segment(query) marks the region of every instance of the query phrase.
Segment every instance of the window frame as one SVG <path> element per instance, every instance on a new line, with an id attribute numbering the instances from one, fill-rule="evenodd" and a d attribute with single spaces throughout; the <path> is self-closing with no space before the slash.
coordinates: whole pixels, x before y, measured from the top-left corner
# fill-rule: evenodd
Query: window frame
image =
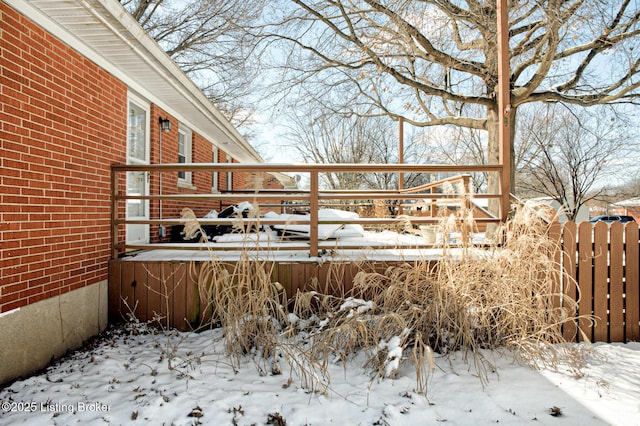
<path id="1" fill-rule="evenodd" d="M 219 172 L 213 169 L 212 174 L 212 192 L 215 193 L 219 193 Z M 215 163 L 214 164 L 219 162 L 219 153 L 218 148 L 214 145 L 212 145 L 212 163 Z"/>
<path id="2" fill-rule="evenodd" d="M 193 161 L 193 132 L 187 127 L 180 122 L 178 125 L 178 150 L 177 148 L 178 163 L 183 164 L 191 164 Z M 178 185 L 182 184 L 183 186 L 192 187 L 193 184 L 192 179 L 192 172 L 182 171 L 184 172 L 178 172 Z M 184 157 L 184 161 L 180 161 L 182 156 Z M 181 146 L 182 148 L 184 152 L 181 152 Z"/>
<path id="3" fill-rule="evenodd" d="M 126 152 L 126 164 L 141 165 L 148 165 L 151 161 L 151 107 L 150 102 L 128 91 L 127 97 Z M 134 110 L 140 111 L 144 116 L 144 122 L 141 127 L 144 134 L 142 141 L 144 150 L 143 156 L 144 158 L 132 155 L 131 150 L 133 143 L 131 116 Z M 126 199 L 125 214 L 125 218 L 141 219 L 148 220 L 150 217 L 150 203 L 144 199 Z M 140 243 L 148 243 L 150 240 L 150 228 L 149 224 L 126 224 L 125 237 L 126 242 L 131 244 Z M 139 178 L 143 179 L 143 193 L 136 195 L 149 196 L 150 189 L 149 182 L 150 176 L 149 172 L 126 172 L 126 191 L 127 195 L 131 195 L 129 185 L 130 179 Z M 136 208 L 142 215 L 132 215 L 130 209 L 132 207 Z"/>
<path id="4" fill-rule="evenodd" d="M 227 171 L 226 174 L 226 188 L 227 192 L 232 192 L 233 190 L 233 172 L 231 171 Z M 233 163 L 233 158 L 229 156 L 227 156 L 226 162 L 229 163 Z"/>

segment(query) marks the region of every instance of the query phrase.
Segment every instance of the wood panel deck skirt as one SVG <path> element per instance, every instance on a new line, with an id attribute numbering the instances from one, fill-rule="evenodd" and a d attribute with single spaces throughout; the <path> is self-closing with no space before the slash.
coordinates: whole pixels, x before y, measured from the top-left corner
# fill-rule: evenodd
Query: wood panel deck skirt
<path id="1" fill-rule="evenodd" d="M 199 270 L 204 262 L 200 261 L 136 261 L 128 259 L 118 259 L 109 261 L 109 321 L 115 323 L 134 319 L 143 322 L 151 321 L 157 322 L 164 327 L 172 327 L 183 331 L 195 329 L 207 323 L 205 304 L 200 299 L 197 280 Z M 384 272 L 387 267 L 407 262 L 368 261 L 364 264 L 357 262 L 328 262 L 304 261 L 284 262 L 262 262 L 263 270 L 271 272 L 271 282 L 279 282 L 290 299 L 299 290 L 304 291 L 314 289 L 324 293 L 337 295 L 348 294 L 352 287 L 354 277 L 360 270 Z M 233 271 L 237 262 L 223 261 L 222 263 L 227 270 Z"/>

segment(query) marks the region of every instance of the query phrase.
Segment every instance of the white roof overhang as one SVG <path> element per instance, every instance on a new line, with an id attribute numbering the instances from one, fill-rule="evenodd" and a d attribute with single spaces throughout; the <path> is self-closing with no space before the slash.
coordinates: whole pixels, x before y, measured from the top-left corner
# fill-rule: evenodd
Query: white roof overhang
<path id="1" fill-rule="evenodd" d="M 629 199 L 613 203 L 613 205 L 623 207 L 635 207 L 640 206 L 640 198 L 631 198 L 633 199 Z"/>
<path id="2" fill-rule="evenodd" d="M 113 75 L 135 92 L 161 108 L 229 154 L 235 160 L 245 163 L 260 163 L 265 161 L 186 75 L 128 13 L 117 0 L 2 0 Z"/>

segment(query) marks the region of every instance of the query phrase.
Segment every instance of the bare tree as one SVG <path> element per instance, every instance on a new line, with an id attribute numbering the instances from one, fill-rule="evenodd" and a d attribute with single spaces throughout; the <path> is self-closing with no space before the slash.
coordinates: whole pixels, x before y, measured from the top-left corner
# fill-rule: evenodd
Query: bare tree
<path id="1" fill-rule="evenodd" d="M 399 162 L 399 123 L 384 116 L 369 115 L 363 112 L 346 116 L 324 109 L 323 105 L 312 102 L 302 106 L 290 121 L 288 134 L 289 146 L 300 154 L 303 161 L 318 163 L 386 164 Z M 398 173 L 371 173 L 361 174 L 347 173 L 345 174 L 333 174 L 326 177 L 328 187 L 335 189 L 398 189 Z M 405 126 L 403 162 L 416 164 L 433 162 L 433 150 L 423 144 L 414 128 Z M 432 176 L 419 173 L 403 173 L 403 187 L 407 188 L 421 185 L 432 180 Z"/>
<path id="2" fill-rule="evenodd" d="M 359 164 L 388 163 L 397 161 L 397 128 L 391 120 L 379 117 L 361 118 L 355 116 L 345 117 L 326 111 L 317 110 L 315 116 L 297 114 L 293 119 L 289 131 L 288 138 L 291 142 L 290 146 L 298 152 L 305 161 L 315 163 L 350 163 Z M 331 173 L 324 176 L 326 185 L 332 189 L 355 189 L 376 188 L 389 189 L 397 187 L 397 181 L 393 173 L 364 174 L 360 173 Z M 309 111 L 315 109 L 310 106 Z"/>
<path id="3" fill-rule="evenodd" d="M 634 175 L 629 175 L 623 184 L 616 188 L 615 192 L 617 196 L 618 200 L 629 198 L 638 198 L 640 194 L 640 172 L 636 171 Z"/>
<path id="4" fill-rule="evenodd" d="M 580 207 L 592 199 L 596 199 L 622 181 L 637 164 L 637 149 L 630 136 L 632 134 L 623 122 L 616 117 L 615 112 L 601 107 L 590 113 L 584 109 L 570 108 L 563 105 L 543 105 L 531 112 L 530 126 L 523 127 L 519 134 L 520 138 L 528 148 L 519 173 L 522 177 L 518 181 L 519 189 L 532 196 L 547 196 L 561 204 L 569 220 L 575 220 Z"/>
<path id="5" fill-rule="evenodd" d="M 167 53 L 199 86 L 212 101 L 234 124 L 239 125 L 247 121 L 251 116 L 245 100 L 257 86 L 256 82 L 257 69 L 251 66 L 250 60 L 254 47 L 247 40 L 244 28 L 251 25 L 259 17 L 261 10 L 261 1 L 223 0 L 120 0 L 124 6 L 141 25 L 162 47 Z"/>
<path id="6" fill-rule="evenodd" d="M 425 128 L 420 137 L 420 142 L 430 151 L 432 162 L 446 164 L 464 164 L 477 165 L 486 164 L 486 152 L 487 144 L 486 137 L 479 130 L 449 125 L 439 127 Z M 472 180 L 474 192 L 478 192 L 485 188 L 486 191 L 488 177 L 487 173 L 472 173 Z M 446 175 L 438 175 L 438 179 L 454 174 L 450 173 Z"/>
<path id="7" fill-rule="evenodd" d="M 360 2 L 345 0 L 272 1 L 263 19 L 268 24 L 253 33 L 279 53 L 272 57 L 280 66 L 280 83 L 278 93 L 284 101 L 294 96 L 293 87 L 297 87 L 303 99 L 321 99 L 335 111 L 358 111 L 365 105 L 376 106 L 375 112 L 368 114 L 401 117 L 414 126 L 454 125 L 487 132 L 487 163 L 498 162 L 497 47 L 496 1 L 475 0 L 459 2 L 437 0 L 364 0 Z M 511 125 L 515 126 L 517 109 L 530 102 L 553 101 L 585 107 L 602 104 L 638 102 L 640 51 L 637 47 L 640 32 L 638 2 L 629 0 L 515 1 L 509 3 L 509 25 L 511 78 Z M 490 190 L 497 190 L 496 177 L 489 180 Z"/>

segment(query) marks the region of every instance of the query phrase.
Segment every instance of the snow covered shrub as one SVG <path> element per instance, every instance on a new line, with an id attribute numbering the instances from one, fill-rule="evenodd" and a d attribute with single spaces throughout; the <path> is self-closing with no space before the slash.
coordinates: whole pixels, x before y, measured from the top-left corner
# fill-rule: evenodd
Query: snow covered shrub
<path id="1" fill-rule="evenodd" d="M 404 350 L 420 346 L 420 354 L 429 349 L 444 355 L 456 350 L 472 354 L 477 363 L 482 349 L 513 348 L 520 357 L 533 365 L 542 363 L 555 364 L 563 352 L 567 350 L 561 329 L 562 323 L 576 319 L 567 317 L 558 304 L 562 296 L 565 307 L 577 302 L 561 295 L 558 284 L 560 269 L 554 259 L 558 249 L 558 241 L 548 236 L 548 224 L 529 212 L 519 210 L 512 219 L 498 231 L 503 235 L 502 244 L 496 244 L 487 249 L 480 249 L 467 245 L 457 249 L 445 247 L 443 257 L 435 263 L 417 262 L 391 267 L 383 274 L 360 271 L 354 282 L 353 296 L 372 301 L 376 309 L 375 323 L 386 324 L 388 315 L 394 315 L 395 329 L 381 332 L 379 327 L 371 325 L 372 334 L 379 339 L 377 346 L 388 344 L 390 336 L 402 336 L 401 346 Z M 388 368 L 383 359 L 378 361 L 378 368 Z M 455 222 L 447 221 L 442 228 L 456 226 Z M 564 286 L 576 285 L 565 279 Z M 565 353 L 572 360 L 576 354 Z M 458 226 L 466 226 L 462 220 Z"/>

